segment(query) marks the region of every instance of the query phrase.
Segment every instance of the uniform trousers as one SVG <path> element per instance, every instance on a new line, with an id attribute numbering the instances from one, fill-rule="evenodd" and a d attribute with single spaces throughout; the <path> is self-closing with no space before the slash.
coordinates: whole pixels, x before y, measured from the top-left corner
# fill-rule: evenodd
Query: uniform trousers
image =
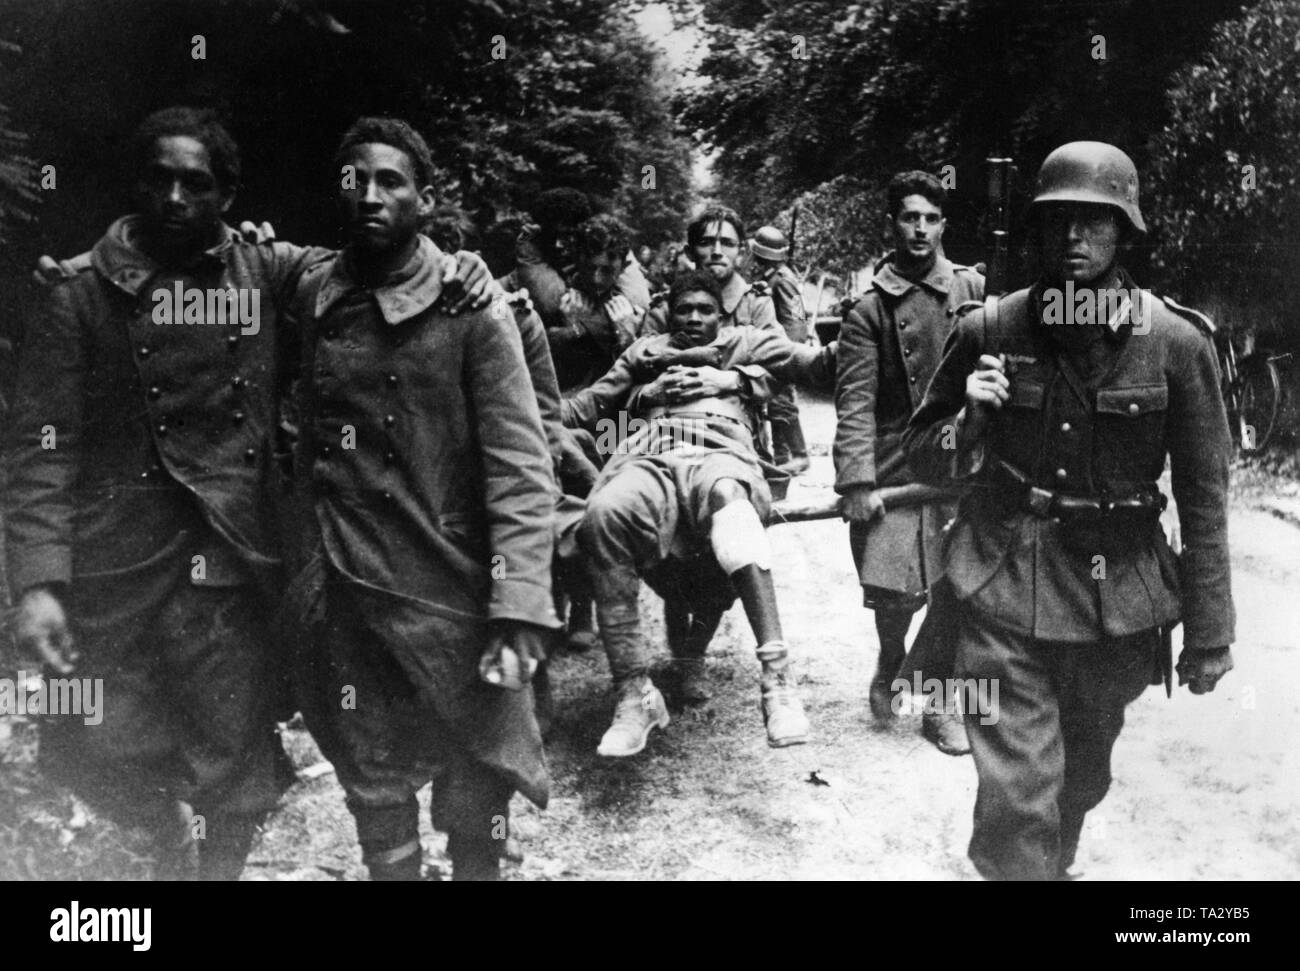
<path id="1" fill-rule="evenodd" d="M 82 659 L 73 677 L 103 680 L 101 723 L 88 725 L 77 715 L 47 715 L 41 727 L 41 766 L 49 776 L 72 787 L 106 813 L 134 823 L 167 825 L 175 799 L 188 803 L 205 818 L 206 840 L 221 840 L 223 816 L 257 820 L 273 807 L 293 776 L 285 771 L 270 709 L 277 668 L 268 620 L 270 610 L 251 584 L 224 587 L 193 585 L 187 538 L 183 536 L 154 558 L 129 568 L 73 578 L 68 599 L 73 635 Z"/>
<path id="2" fill-rule="evenodd" d="M 482 844 L 490 842 L 504 852 L 510 797 L 517 787 L 544 806 L 546 797 L 546 771 L 529 688 L 515 693 L 481 683 L 477 676 L 477 662 L 486 641 L 483 621 L 439 617 L 411 600 L 361 586 L 332 571 L 323 588 L 323 618 L 299 665 L 299 695 L 305 721 L 327 759 L 334 765 L 365 856 L 370 858 L 419 840 L 417 791 L 432 781 L 432 825 L 456 839 Z"/>
<path id="3" fill-rule="evenodd" d="M 710 521 L 710 493 L 721 479 L 735 479 L 746 488 L 761 520 L 767 516 L 771 495 L 755 461 L 727 449 L 699 449 L 655 455 L 638 455 L 609 466 L 588 498 L 587 511 L 577 535 L 596 591 L 611 590 L 611 580 L 652 571 L 669 557 L 676 543 L 685 551 L 698 552 L 700 547 L 707 549 Z M 649 671 L 649 657 L 642 638 L 607 639 L 610 668 L 617 684 Z M 635 585 L 629 590 L 619 590 L 620 595 L 635 597 Z"/>
<path id="4" fill-rule="evenodd" d="M 1124 723 L 1124 709 L 1151 683 L 1160 641 L 1158 629 L 1083 643 L 1045 642 L 996 624 L 969 604 L 962 604 L 955 669 L 958 678 L 996 680 L 998 705 L 991 714 L 965 711 L 965 723 L 978 775 L 978 789 L 969 857 L 987 879 L 1046 880 L 1061 878 L 1073 863 L 1086 813 L 1101 803 L 1111 784 L 1111 752 Z"/>

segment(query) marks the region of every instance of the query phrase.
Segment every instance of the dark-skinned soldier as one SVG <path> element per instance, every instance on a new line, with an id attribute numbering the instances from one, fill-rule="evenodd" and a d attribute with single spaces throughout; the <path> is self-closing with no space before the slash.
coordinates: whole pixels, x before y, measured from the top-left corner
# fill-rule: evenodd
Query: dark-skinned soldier
<path id="1" fill-rule="evenodd" d="M 1119 262 L 1126 244 L 1147 231 L 1138 203 L 1138 175 L 1129 157 L 1110 144 L 1077 141 L 1054 150 L 1041 166 L 1030 212 L 1032 248 L 1039 261 L 1039 281 L 960 317 L 925 398 L 904 435 L 909 462 L 926 479 L 961 479 L 968 483 L 944 549 L 944 569 L 959 602 L 957 676 L 999 684 L 1000 704 L 991 717 L 965 713 L 979 783 L 969 855 L 982 875 L 991 879 L 1056 879 L 1068 876 L 1087 812 L 1100 803 L 1111 785 L 1110 756 L 1123 724 L 1125 709 L 1154 679 L 1169 678 L 1168 630 L 1182 619 L 1184 647 L 1176 669 L 1195 695 L 1209 692 L 1230 668 L 1234 623 L 1226 522 L 1227 475 L 1231 446 L 1214 350 L 1201 316 L 1139 288 Z M 1168 456 L 1184 549 L 1175 557 L 1157 520 L 1164 503 L 1156 486 Z"/>
<path id="2" fill-rule="evenodd" d="M 361 118 L 344 136 L 337 161 L 355 172 L 355 185 L 339 196 L 349 240 L 343 252 L 305 277 L 292 309 L 302 326 L 297 399 L 302 431 L 294 459 L 299 499 L 302 576 L 319 585 L 320 617 L 300 671 L 304 717 L 343 784 L 372 879 L 419 879 L 421 857 L 416 792 L 433 780 L 432 823 L 447 834 L 454 879 L 496 879 L 506 843 L 509 799 L 514 790 L 545 806 L 549 784 L 528 681 L 552 630 L 557 627 L 550 582 L 556 493 L 551 461 L 513 312 L 502 298 L 483 311 L 453 318 L 439 310 L 439 250 L 417 230 L 433 208 L 432 163 L 425 141 L 405 123 L 391 118 Z"/>
<path id="3" fill-rule="evenodd" d="M 671 333 L 644 336 L 627 349 L 598 383 L 564 402 L 566 424 L 593 430 L 622 413 L 644 424 L 627 435 L 593 487 L 578 535 L 595 591 L 599 626 L 618 694 L 615 716 L 597 751 L 606 757 L 629 757 L 643 750 L 652 728 L 667 726 L 669 718 L 662 696 L 649 677 L 649 660 L 640 626 L 638 591 L 642 577 L 667 596 L 693 586 L 677 604 L 686 615 L 669 633 L 699 648 L 698 663 L 723 611 L 739 596 L 756 638 L 761 665 L 761 706 L 770 746 L 781 747 L 806 742 L 810 729 L 797 694 L 776 602 L 772 556 L 762 521 L 772 498 L 757 460 L 755 403 L 770 395 L 771 379 L 827 385 L 833 367 L 830 353 L 790 342 L 779 329 L 721 328 L 722 294 L 717 277 L 706 271 L 687 271 L 674 280 L 669 295 Z M 684 561 L 695 583 L 665 583 L 662 574 Z M 671 364 L 679 354 L 707 352 L 715 363 Z"/>
<path id="4" fill-rule="evenodd" d="M 179 106 L 150 115 L 133 137 L 138 212 L 116 221 L 90 254 L 58 264 L 45 257 L 42 278 L 53 284 L 48 310 L 28 323 L 10 433 L 7 539 L 18 643 L 56 674 L 103 679 L 108 702 L 100 726 L 54 718 L 42 725 L 42 768 L 109 813 L 144 825 L 155 837 L 160 877 L 236 879 L 261 816 L 276 802 L 274 711 L 279 651 L 268 634 L 280 584 L 275 389 L 284 310 L 306 269 L 329 251 L 246 239 L 224 223 L 241 175 L 238 148 L 213 113 Z"/>

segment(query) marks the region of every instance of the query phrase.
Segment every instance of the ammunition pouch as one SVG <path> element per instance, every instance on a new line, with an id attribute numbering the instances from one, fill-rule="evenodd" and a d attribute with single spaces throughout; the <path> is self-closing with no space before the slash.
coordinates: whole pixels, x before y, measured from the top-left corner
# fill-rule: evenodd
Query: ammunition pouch
<path id="1" fill-rule="evenodd" d="M 1023 474 L 1002 459 L 995 459 L 995 465 L 1014 481 L 1007 486 L 1017 507 L 1035 516 L 1058 524 L 1061 537 L 1068 548 L 1083 553 L 1119 558 L 1154 546 L 1160 516 L 1167 504 L 1167 499 L 1154 485 L 1122 495 L 1103 494 L 1092 496 L 1061 493 L 1033 485 Z"/>
<path id="2" fill-rule="evenodd" d="M 1071 548 L 1092 554 L 1098 553 L 1110 557 L 1120 557 L 1150 548 L 1154 543 L 1159 527 L 1159 518 L 1166 504 L 1165 496 L 1156 490 L 1153 494 L 1141 493 L 1116 499 L 1085 500 L 1088 506 L 1069 510 L 1069 502 L 1060 507 L 1065 514 L 1057 517 L 1061 524 L 1063 537 Z"/>
<path id="3" fill-rule="evenodd" d="M 1157 491 L 1137 493 L 1120 497 L 1090 497 L 1066 495 L 1032 487 L 1025 491 L 1024 507 L 1035 515 L 1055 522 L 1067 547 L 1086 554 L 1119 557 L 1149 548 L 1153 545 L 1160 515 L 1166 504 L 1165 496 Z"/>

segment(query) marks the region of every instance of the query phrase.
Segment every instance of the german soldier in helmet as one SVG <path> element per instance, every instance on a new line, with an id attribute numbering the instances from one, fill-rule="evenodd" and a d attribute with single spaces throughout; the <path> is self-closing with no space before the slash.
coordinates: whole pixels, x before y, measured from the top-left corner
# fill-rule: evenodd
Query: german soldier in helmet
<path id="1" fill-rule="evenodd" d="M 960 317 L 932 382 L 904 437 L 909 461 L 925 478 L 967 481 L 944 552 L 946 574 L 960 603 L 956 667 L 958 678 L 998 680 L 1000 707 L 989 715 L 965 714 L 979 780 L 970 855 L 980 873 L 991 879 L 1065 878 L 1075 858 L 1085 814 L 1101 802 L 1110 786 L 1110 753 L 1122 728 L 1125 708 L 1150 684 L 1169 677 L 1168 631 L 1181 620 L 1184 646 L 1176 670 L 1194 695 L 1209 692 L 1230 668 L 1234 625 L 1226 528 L 1226 498 L 1230 441 L 1208 320 L 1138 287 L 1120 262 L 1126 246 L 1147 230 L 1139 208 L 1137 171 L 1128 156 L 1108 143 L 1076 142 L 1059 147 L 1043 162 L 1030 212 L 1032 248 L 1039 262 L 1038 281 Z M 1158 523 L 1163 501 L 1156 484 L 1168 457 L 1185 550 L 1175 557 Z"/>

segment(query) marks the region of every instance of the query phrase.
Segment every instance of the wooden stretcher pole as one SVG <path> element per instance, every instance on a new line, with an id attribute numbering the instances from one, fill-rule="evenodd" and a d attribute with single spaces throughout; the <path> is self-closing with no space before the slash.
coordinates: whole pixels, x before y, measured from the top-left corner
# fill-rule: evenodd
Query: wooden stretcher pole
<path id="1" fill-rule="evenodd" d="M 786 523 L 805 522 L 840 518 L 840 496 L 831 493 L 803 499 L 787 499 L 774 502 L 767 522 L 768 526 Z M 946 499 L 954 500 L 958 493 L 951 489 L 922 484 L 914 483 L 905 485 L 882 488 L 879 492 L 886 509 L 912 506 Z"/>

